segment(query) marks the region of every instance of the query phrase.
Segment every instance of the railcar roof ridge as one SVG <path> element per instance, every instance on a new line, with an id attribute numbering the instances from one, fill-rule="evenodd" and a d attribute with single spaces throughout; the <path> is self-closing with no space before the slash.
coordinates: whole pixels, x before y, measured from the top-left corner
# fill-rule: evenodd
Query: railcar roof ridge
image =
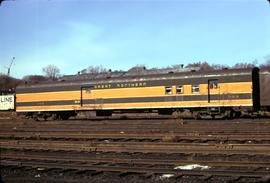
<path id="1" fill-rule="evenodd" d="M 105 81 L 106 82 L 115 82 L 120 81 L 124 82 L 131 81 L 135 81 L 154 80 L 179 77 L 180 78 L 185 78 L 189 77 L 193 78 L 195 77 L 212 76 L 226 74 L 238 74 L 236 75 L 246 74 L 250 73 L 253 69 L 254 68 L 246 68 L 242 69 L 226 69 L 222 70 L 202 71 L 203 70 L 197 71 L 182 72 L 174 73 L 150 74 L 146 75 L 124 75 L 113 77 L 109 77 L 109 72 L 107 76 L 108 77 L 95 78 L 87 79 L 89 78 L 74 80 L 65 80 L 62 78 L 60 78 L 56 81 L 43 81 L 39 83 L 29 84 L 23 84 L 18 86 L 18 88 L 29 87 L 35 87 L 52 85 L 71 85 L 75 83 L 100 83 Z"/>

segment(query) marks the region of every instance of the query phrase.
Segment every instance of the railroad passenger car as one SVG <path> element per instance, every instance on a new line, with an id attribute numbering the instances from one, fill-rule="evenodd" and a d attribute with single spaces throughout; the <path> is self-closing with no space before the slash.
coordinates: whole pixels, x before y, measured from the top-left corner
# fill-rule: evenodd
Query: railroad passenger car
<path id="1" fill-rule="evenodd" d="M 46 118 L 54 115 L 66 119 L 71 116 L 75 116 L 79 111 L 96 111 L 97 115 L 111 115 L 113 111 L 117 110 L 148 111 L 154 110 L 162 114 L 170 114 L 175 111 L 180 113 L 188 111 L 192 113 L 194 117 L 209 116 L 213 117 L 218 115 L 231 117 L 239 115 L 244 111 L 248 113 L 253 113 L 261 110 L 261 103 L 265 106 L 270 106 L 269 93 L 268 95 L 270 84 L 269 71 L 260 74 L 258 67 L 251 69 L 233 69 L 209 71 L 205 72 L 200 71 L 192 72 L 175 73 L 114 77 L 107 76 L 106 78 L 75 81 L 61 81 L 31 85 L 27 84 L 17 87 L 16 94 L 16 111 L 20 113 L 24 113 L 30 116 L 37 116 Z"/>
<path id="2" fill-rule="evenodd" d="M 265 111 L 270 111 L 270 68 L 263 68 L 265 69 L 261 69 L 259 77 L 260 77 L 259 88 L 260 86 L 260 106 L 261 106 L 260 110 Z"/>

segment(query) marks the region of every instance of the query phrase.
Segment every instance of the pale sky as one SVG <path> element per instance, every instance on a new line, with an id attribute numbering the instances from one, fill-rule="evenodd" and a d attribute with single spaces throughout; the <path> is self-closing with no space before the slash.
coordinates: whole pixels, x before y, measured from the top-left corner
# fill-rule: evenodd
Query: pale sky
<path id="1" fill-rule="evenodd" d="M 102 65 L 108 69 L 117 70 L 126 70 L 138 64 L 143 64 L 149 67 L 163 67 L 178 64 L 186 64 L 201 61 L 207 61 L 211 63 L 232 65 L 237 62 L 251 62 L 255 60 L 262 64 L 270 53 L 270 4 L 265 0 L 129 0 L 17 0 L 12 1 L 4 1 L 0 7 L 0 72 L 7 73 L 6 67 L 15 56 L 15 63 L 11 69 L 11 76 L 20 78 L 26 75 L 42 74 L 42 67 L 51 64 L 58 66 L 63 74 L 75 74 L 79 71 L 90 66 Z"/>

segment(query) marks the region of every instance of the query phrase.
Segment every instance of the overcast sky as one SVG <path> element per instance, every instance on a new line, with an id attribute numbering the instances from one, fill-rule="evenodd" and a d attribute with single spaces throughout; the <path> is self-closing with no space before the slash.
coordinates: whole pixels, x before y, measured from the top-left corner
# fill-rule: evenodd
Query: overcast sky
<path id="1" fill-rule="evenodd" d="M 270 4 L 265 0 L 158 0 L 120 0 L 116 1 L 111 0 L 15 0 L 13 1 L 4 1 L 0 7 L 0 72 L 5 73 L 12 57 L 16 57 L 15 64 L 11 69 L 11 75 L 18 78 L 31 74 L 42 74 L 42 67 L 51 64 L 58 66 L 63 74 L 73 74 L 89 66 L 101 65 L 114 70 L 126 70 L 137 64 L 143 64 L 149 67 L 162 67 L 177 64 L 185 64 L 200 61 L 207 61 L 211 63 L 232 65 L 237 62 L 251 62 L 257 59 L 260 64 L 270 55 Z"/>

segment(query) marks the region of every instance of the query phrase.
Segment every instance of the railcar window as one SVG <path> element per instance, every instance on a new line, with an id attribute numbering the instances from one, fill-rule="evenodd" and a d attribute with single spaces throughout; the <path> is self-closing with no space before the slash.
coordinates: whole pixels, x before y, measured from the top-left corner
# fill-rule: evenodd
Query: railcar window
<path id="1" fill-rule="evenodd" d="M 216 81 L 212 81 L 209 86 L 211 90 L 212 89 L 217 89 L 218 87 L 218 83 Z"/>
<path id="2" fill-rule="evenodd" d="M 86 89 L 85 92 L 86 93 L 91 93 L 91 90 L 90 89 Z"/>
<path id="3" fill-rule="evenodd" d="M 171 86 L 169 87 L 165 87 L 165 94 L 172 94 L 172 87 Z"/>
<path id="4" fill-rule="evenodd" d="M 192 85 L 192 93 L 196 93 L 200 91 L 199 85 Z"/>
<path id="5" fill-rule="evenodd" d="M 176 93 L 178 94 L 182 94 L 183 92 L 183 86 L 179 85 L 181 86 L 177 86 L 176 89 Z"/>

